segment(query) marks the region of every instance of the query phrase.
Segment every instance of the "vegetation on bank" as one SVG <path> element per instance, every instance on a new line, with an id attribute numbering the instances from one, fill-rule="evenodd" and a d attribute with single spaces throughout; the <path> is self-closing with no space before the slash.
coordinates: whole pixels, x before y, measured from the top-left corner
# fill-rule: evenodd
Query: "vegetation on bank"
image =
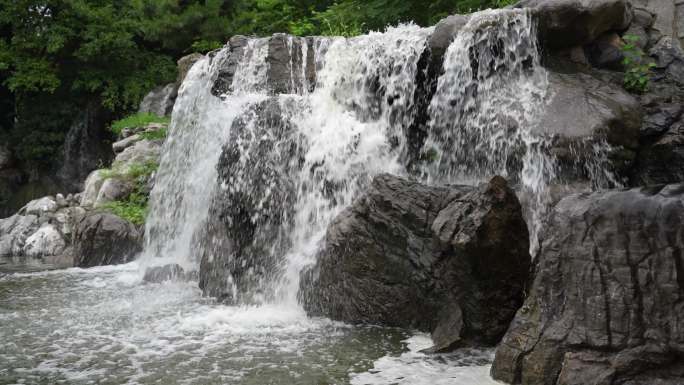
<path id="1" fill-rule="evenodd" d="M 123 169 L 116 166 L 110 169 L 105 169 L 100 172 L 104 179 L 116 178 L 132 185 L 133 186 L 130 193 L 122 199 L 106 203 L 97 208 L 112 213 L 137 225 L 144 224 L 148 211 L 148 206 L 149 194 L 147 191 L 147 185 L 151 177 L 157 171 L 159 164 L 155 161 L 148 161 L 141 163 L 135 163 Z"/>
<path id="2" fill-rule="evenodd" d="M 625 42 L 621 49 L 623 56 L 622 63 L 625 69 L 624 79 L 623 83 L 626 90 L 636 93 L 642 93 L 648 90 L 651 71 L 656 65 L 652 62 L 648 61 L 645 54 L 641 48 L 637 45 L 639 41 L 639 37 L 634 35 L 625 35 L 623 38 Z"/>
<path id="3" fill-rule="evenodd" d="M 110 129 L 115 136 L 120 136 L 124 128 L 130 128 L 143 127 L 152 123 L 158 123 L 167 125 L 171 122 L 169 117 L 162 117 L 149 113 L 137 113 L 115 121 L 111 123 Z M 143 133 L 148 134 L 146 138 L 149 139 L 164 138 L 166 135 L 166 128 L 163 133 Z"/>

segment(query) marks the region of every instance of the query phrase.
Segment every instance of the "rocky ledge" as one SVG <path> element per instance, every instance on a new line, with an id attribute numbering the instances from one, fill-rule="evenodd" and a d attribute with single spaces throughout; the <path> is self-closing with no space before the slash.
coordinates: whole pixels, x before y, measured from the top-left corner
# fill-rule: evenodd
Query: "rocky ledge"
<path id="1" fill-rule="evenodd" d="M 555 208 L 550 219 L 537 262 L 535 278 L 527 300 L 516 316 L 497 351 L 492 373 L 494 378 L 511 384 L 548 385 L 681 384 L 684 377 L 684 224 L 684 184 L 575 195 L 564 198 Z"/>
<path id="2" fill-rule="evenodd" d="M 369 190 L 351 207 L 338 216 L 330 226 L 316 266 L 303 274 L 300 295 L 307 311 L 312 314 L 355 323 L 368 323 L 417 328 L 431 332 L 434 343 L 433 351 L 448 350 L 469 343 L 497 344 L 523 299 L 523 292 L 529 269 L 528 234 L 518 200 L 503 178 L 495 177 L 489 183 L 478 187 L 464 186 L 431 187 L 386 174 L 375 178 Z"/>

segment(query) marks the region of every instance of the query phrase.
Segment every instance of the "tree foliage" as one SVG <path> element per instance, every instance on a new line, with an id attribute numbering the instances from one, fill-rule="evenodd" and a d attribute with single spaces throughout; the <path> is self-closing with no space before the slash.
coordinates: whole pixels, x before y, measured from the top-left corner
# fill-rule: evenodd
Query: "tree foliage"
<path id="1" fill-rule="evenodd" d="M 22 162 L 49 164 L 55 156 L 75 115 L 88 103 L 97 102 L 114 118 L 126 115 L 135 109 L 144 95 L 154 87 L 175 80 L 175 61 L 183 55 L 195 51 L 205 52 L 220 47 L 234 34 L 266 35 L 278 32 L 287 32 L 298 35 L 355 35 L 371 30 L 382 30 L 386 25 L 412 21 L 420 25 L 429 25 L 448 14 L 501 5 L 509 0 L 0 0 L 0 94 L 4 99 L 0 116 L 0 139 L 9 141 Z"/>

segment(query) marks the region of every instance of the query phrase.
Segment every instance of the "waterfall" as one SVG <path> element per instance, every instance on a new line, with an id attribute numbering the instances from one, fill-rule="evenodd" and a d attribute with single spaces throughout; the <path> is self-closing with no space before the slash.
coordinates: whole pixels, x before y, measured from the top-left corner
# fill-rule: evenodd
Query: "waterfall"
<path id="1" fill-rule="evenodd" d="M 528 10 L 488 10 L 473 14 L 446 51 L 433 95 L 420 86 L 428 74 L 424 62 L 433 28 L 405 25 L 353 38 L 298 38 L 280 34 L 264 39 L 234 37 L 226 47 L 194 65 L 180 91 L 151 199 L 143 266 L 176 263 L 188 270 L 199 270 L 200 286 L 205 293 L 231 303 L 285 303 L 295 305 L 300 271 L 315 260 L 328 224 L 357 198 L 378 174 L 387 172 L 438 184 L 475 184 L 499 174 L 517 185 L 527 216 L 534 254 L 537 236 L 549 206 L 550 185 L 557 180 L 557 163 L 549 150 L 551 141 L 536 129 L 548 98 L 549 80 L 541 63 L 534 22 Z M 584 163 L 588 173 L 604 174 L 600 162 Z M 416 137 L 414 129 L 425 126 L 426 132 Z M 606 151 L 596 144 L 597 159 Z M 426 96 L 430 103 L 417 102 Z"/>
<path id="2" fill-rule="evenodd" d="M 547 149 L 547 139 L 534 133 L 535 127 L 544 109 L 548 85 L 546 70 L 540 65 L 540 51 L 537 45 L 535 26 L 530 14 L 523 10 L 492 10 L 473 14 L 448 49 L 444 59 L 443 72 L 438 81 L 437 90 L 429 106 L 430 130 L 423 151 L 432 162 L 424 167 L 429 183 L 476 183 L 485 181 L 493 175 L 502 175 L 518 186 L 521 197 L 527 207 L 527 218 L 531 235 L 531 246 L 535 248 L 537 236 L 547 205 L 549 183 L 555 178 L 555 164 Z"/>

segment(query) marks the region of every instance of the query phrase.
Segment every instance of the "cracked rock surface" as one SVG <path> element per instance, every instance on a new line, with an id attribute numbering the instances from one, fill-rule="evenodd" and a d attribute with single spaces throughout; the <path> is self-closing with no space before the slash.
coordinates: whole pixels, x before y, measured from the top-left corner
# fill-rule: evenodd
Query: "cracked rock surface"
<path id="1" fill-rule="evenodd" d="M 516 316 L 497 351 L 491 374 L 495 379 L 515 384 L 575 385 L 584 384 L 649 384 L 668 385 L 681 384 L 684 377 L 684 211 L 684 184 L 573 195 L 561 200 L 552 214 L 537 262 L 535 279 L 526 302 Z"/>
<path id="2" fill-rule="evenodd" d="M 478 187 L 453 185 L 442 187 L 424 185 L 387 174 L 375 177 L 370 190 L 336 218 L 328 229 L 324 247 L 314 268 L 304 273 L 300 293 L 308 313 L 354 323 L 367 323 L 418 328 L 432 333 L 435 352 L 444 351 L 470 343 L 496 344 L 504 333 L 523 298 L 523 290 L 529 270 L 529 239 L 518 199 L 502 177 L 495 177 L 488 183 Z"/>

